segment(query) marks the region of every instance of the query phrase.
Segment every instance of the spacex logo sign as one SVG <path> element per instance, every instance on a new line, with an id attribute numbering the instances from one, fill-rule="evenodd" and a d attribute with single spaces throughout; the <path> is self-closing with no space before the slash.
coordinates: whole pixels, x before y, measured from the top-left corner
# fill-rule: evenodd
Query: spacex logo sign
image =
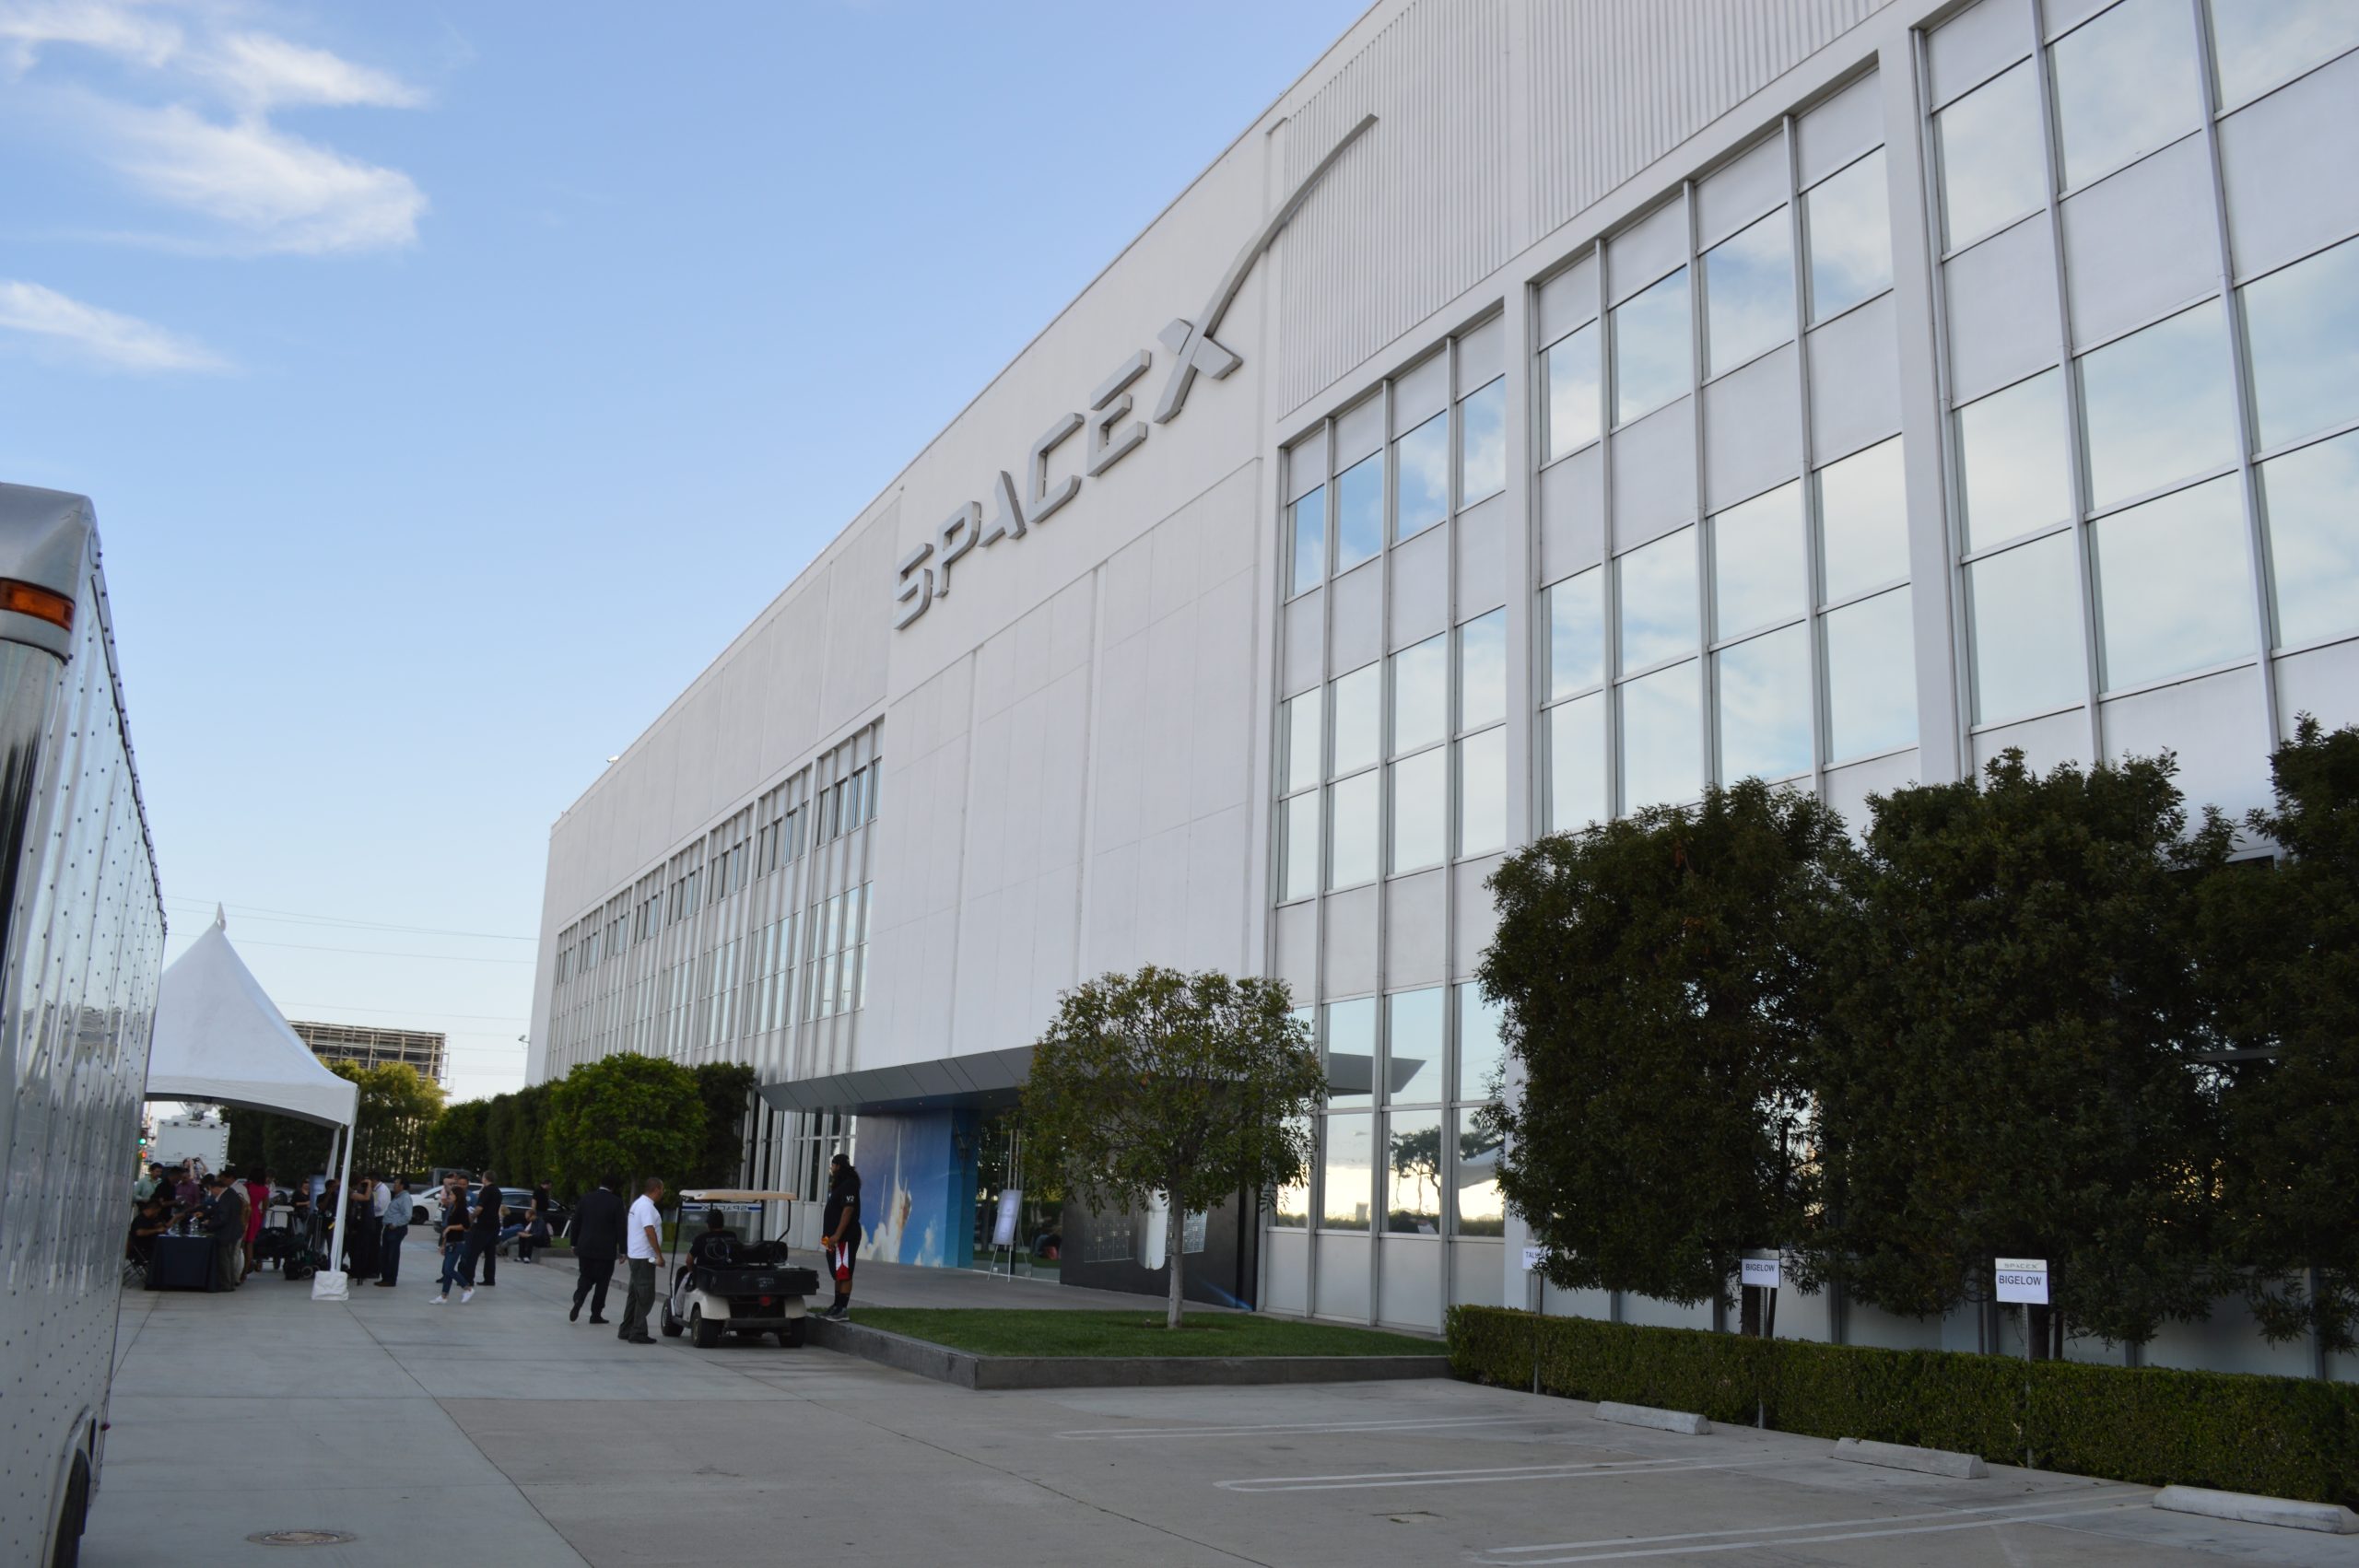
<path id="1" fill-rule="evenodd" d="M 897 564 L 895 628 L 907 628 L 952 591 L 954 567 L 975 551 L 1023 537 L 1077 497 L 1085 475 L 1094 479 L 1144 442 L 1147 423 L 1129 418 L 1134 406 L 1133 386 L 1151 369 L 1152 355 L 1143 348 L 1126 358 L 1090 395 L 1087 415 L 1073 411 L 1059 415 L 1024 453 L 1020 474 L 1002 469 L 991 487 L 989 514 L 982 501 L 966 501 Z M 1169 424 L 1181 411 L 1199 374 L 1222 380 L 1239 368 L 1243 359 L 1214 336 L 1250 271 L 1325 174 L 1376 120 L 1370 113 L 1355 124 L 1304 178 L 1236 257 L 1198 320 L 1174 319 L 1157 336 L 1168 357 L 1161 390 L 1149 418 L 1156 425 Z M 1082 474 L 1070 474 L 1051 486 L 1048 476 L 1050 455 L 1078 434 L 1083 440 Z"/>

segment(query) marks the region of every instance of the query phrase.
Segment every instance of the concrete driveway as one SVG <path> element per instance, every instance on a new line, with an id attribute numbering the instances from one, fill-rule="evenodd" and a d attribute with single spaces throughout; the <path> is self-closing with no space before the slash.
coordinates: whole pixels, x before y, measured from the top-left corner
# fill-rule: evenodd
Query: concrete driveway
<path id="1" fill-rule="evenodd" d="M 2204 1520 L 2152 1510 L 2149 1490 L 2000 1467 L 1987 1480 L 1952 1480 L 1836 1463 L 1825 1442 L 1737 1429 L 1690 1439 L 1598 1422 L 1588 1405 L 1449 1383 L 973 1394 L 821 1352 L 748 1344 L 699 1352 L 679 1340 L 639 1349 L 564 1314 L 573 1275 L 564 1264 L 502 1266 L 499 1286 L 438 1308 L 420 1246 L 399 1290 L 357 1287 L 349 1305 L 313 1305 L 305 1287 L 261 1278 L 230 1296 L 135 1295 L 123 1307 L 109 1457 L 84 1560 L 94 1568 L 241 1563 L 567 1565 L 703 1568 L 718 1563 L 1152 1565 L 1530 1565 L 1613 1562 L 1727 1564 L 2359 1564 L 2359 1540 Z M 250 1544 L 248 1536 L 291 1527 L 347 1532 L 350 1543 L 296 1548 Z M 1054 1287 L 997 1282 L 1010 1305 Z M 902 1293 L 880 1277 L 869 1297 Z"/>

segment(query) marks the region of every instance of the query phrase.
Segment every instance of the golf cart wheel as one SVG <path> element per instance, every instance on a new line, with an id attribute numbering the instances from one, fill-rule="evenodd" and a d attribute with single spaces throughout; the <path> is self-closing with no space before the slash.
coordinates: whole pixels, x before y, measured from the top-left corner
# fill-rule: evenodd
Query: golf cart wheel
<path id="1" fill-rule="evenodd" d="M 706 1318 L 699 1306 L 692 1306 L 688 1322 L 695 1344 L 698 1349 L 710 1349 L 719 1346 L 722 1337 L 722 1327 L 718 1321 Z"/>
<path id="2" fill-rule="evenodd" d="M 797 1317 L 791 1320 L 786 1327 L 779 1331 L 779 1340 L 783 1348 L 799 1348 L 804 1345 L 806 1339 L 806 1317 Z"/>
<path id="3" fill-rule="evenodd" d="M 660 1327 L 662 1334 L 667 1338 L 679 1338 L 683 1332 L 683 1327 L 674 1315 L 668 1301 L 663 1306 Z"/>

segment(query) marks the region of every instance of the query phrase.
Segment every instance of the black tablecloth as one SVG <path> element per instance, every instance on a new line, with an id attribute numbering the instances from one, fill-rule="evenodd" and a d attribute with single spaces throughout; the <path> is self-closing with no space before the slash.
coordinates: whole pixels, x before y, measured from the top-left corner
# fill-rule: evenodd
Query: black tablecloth
<path id="1" fill-rule="evenodd" d="M 215 1241 L 209 1236 L 189 1236 L 167 1235 L 155 1238 L 155 1253 L 147 1272 L 148 1288 L 161 1290 L 210 1290 L 214 1288 Z"/>

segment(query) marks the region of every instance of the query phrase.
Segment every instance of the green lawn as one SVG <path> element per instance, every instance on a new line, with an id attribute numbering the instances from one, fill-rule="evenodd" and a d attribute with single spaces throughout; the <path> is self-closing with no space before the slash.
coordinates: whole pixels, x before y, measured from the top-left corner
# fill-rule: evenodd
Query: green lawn
<path id="1" fill-rule="evenodd" d="M 1375 1330 L 1243 1314 L 1191 1312 L 1179 1331 L 1167 1330 L 1163 1312 L 855 1307 L 855 1323 L 981 1354 L 1068 1357 L 1157 1356 L 1339 1356 L 1446 1353 L 1442 1342 Z"/>

